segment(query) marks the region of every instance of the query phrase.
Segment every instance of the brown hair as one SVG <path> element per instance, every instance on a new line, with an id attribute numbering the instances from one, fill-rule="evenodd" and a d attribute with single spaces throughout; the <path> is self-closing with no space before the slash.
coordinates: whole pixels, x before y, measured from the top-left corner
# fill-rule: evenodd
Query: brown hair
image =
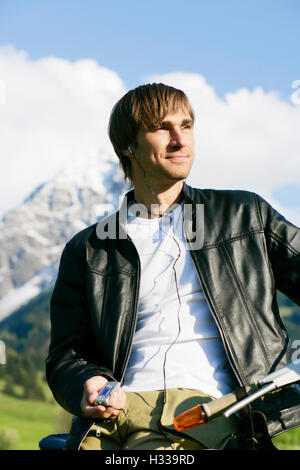
<path id="1" fill-rule="evenodd" d="M 123 170 L 125 179 L 132 181 L 131 160 L 122 152 L 130 145 L 136 145 L 136 135 L 139 130 L 149 130 L 158 126 L 169 112 L 173 112 L 179 109 L 185 109 L 194 121 L 194 112 L 184 92 L 176 88 L 159 83 L 159 84 L 154 83 L 140 86 L 126 93 L 116 104 L 111 112 L 108 131 L 111 142 L 118 157 Z"/>

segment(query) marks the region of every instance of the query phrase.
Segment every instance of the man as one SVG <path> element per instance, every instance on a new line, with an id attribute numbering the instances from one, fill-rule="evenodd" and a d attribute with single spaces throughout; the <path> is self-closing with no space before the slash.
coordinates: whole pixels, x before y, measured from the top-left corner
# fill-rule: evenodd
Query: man
<path id="1" fill-rule="evenodd" d="M 276 288 L 300 305 L 300 230 L 288 222 L 256 194 L 243 191 L 223 191 L 194 189 L 185 184 L 194 159 L 194 113 L 186 96 L 182 91 L 162 84 L 148 84 L 128 92 L 115 106 L 111 115 L 109 131 L 111 141 L 127 178 L 133 183 L 133 190 L 128 192 L 119 211 L 76 235 L 65 247 L 51 302 L 51 341 L 47 366 L 48 383 L 58 403 L 78 418 L 74 423 L 68 448 L 92 449 L 184 449 L 227 448 L 246 421 L 236 417 L 227 420 L 221 417 L 203 426 L 179 434 L 173 427 L 173 417 L 199 403 L 217 398 L 238 387 L 242 388 L 290 361 L 288 336 L 280 319 L 276 299 Z M 254 407 L 261 415 L 271 436 L 300 424 L 300 393 L 296 387 L 289 387 L 263 400 L 259 400 Z M 122 385 L 111 394 L 109 406 L 94 405 L 95 399 L 108 380 L 120 381 Z"/>

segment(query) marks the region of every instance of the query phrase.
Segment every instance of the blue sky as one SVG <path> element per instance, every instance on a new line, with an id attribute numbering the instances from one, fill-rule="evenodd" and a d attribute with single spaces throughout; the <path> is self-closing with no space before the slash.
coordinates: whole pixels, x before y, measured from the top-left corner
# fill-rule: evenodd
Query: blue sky
<path id="1" fill-rule="evenodd" d="M 16 48 L 26 50 L 32 59 L 53 55 L 73 61 L 82 58 L 91 57 L 99 63 L 117 72 L 129 88 L 137 85 L 146 75 L 177 71 L 202 73 L 220 96 L 245 86 L 251 89 L 260 85 L 265 91 L 278 90 L 284 100 L 290 98 L 292 81 L 299 78 L 300 50 L 300 4 L 299 0 L 164 0 L 110 0 L 0 0 L 0 45 L 13 44 Z"/>
<path id="2" fill-rule="evenodd" d="M 0 0 L 0 47 L 11 45 L 16 51 L 12 60 L 4 51 L 6 72 L 0 69 L 0 80 L 18 91 L 19 83 L 26 77 L 20 103 L 30 102 L 25 120 L 23 110 L 13 100 L 0 110 L 0 120 L 16 127 L 7 131 L 7 142 L 0 147 L 0 152 L 12 155 L 16 152 L 15 161 L 20 163 L 24 157 L 23 150 L 25 141 L 28 153 L 34 155 L 32 162 L 39 161 L 40 145 L 43 150 L 48 144 L 44 143 L 44 135 L 37 135 L 36 121 L 40 119 L 40 109 L 33 91 L 35 81 L 46 77 L 37 60 L 51 56 L 73 63 L 81 59 L 91 58 L 101 67 L 114 71 L 127 88 L 135 87 L 151 76 L 175 72 L 191 73 L 205 78 L 206 83 L 198 86 L 198 97 L 215 95 L 207 111 L 215 109 L 218 134 L 213 138 L 209 136 L 204 147 L 212 155 L 220 152 L 217 168 L 223 151 L 225 158 L 231 159 L 227 169 L 222 168 L 227 184 L 239 185 L 243 178 L 244 184 L 251 189 L 263 189 L 280 203 L 300 211 L 299 155 L 298 120 L 300 106 L 300 0 L 126 0 Z M 55 87 L 66 72 L 62 62 L 56 62 L 46 79 L 45 84 L 51 83 L 53 93 L 61 93 L 61 103 L 66 98 L 64 108 L 72 106 L 65 91 L 72 85 L 72 75 L 58 91 Z M 0 211 L 10 207 L 30 189 L 32 170 L 27 185 L 15 180 L 14 184 L 19 190 Z M 54 129 L 49 142 L 61 136 L 61 130 L 70 116 Z M 299 79 L 297 105 L 292 103 L 292 83 Z M 85 90 L 87 94 L 81 108 L 91 116 L 89 91 Z M 223 103 L 227 105 L 226 117 L 229 134 L 223 133 Z M 204 173 L 202 159 L 197 175 L 203 173 L 210 184 L 211 170 L 207 167 Z M 238 149 L 248 150 L 243 169 Z M 8 200 L 9 184 L 3 180 L 4 200 Z M 268 181 L 270 164 L 274 175 L 274 183 L 272 189 Z M 24 50 L 27 54 L 21 67 L 17 52 Z M 263 163 L 260 174 L 249 176 L 255 167 Z M 59 122 L 61 112 L 52 110 L 53 121 Z M 70 155 L 73 150 L 69 144 L 74 138 L 70 133 L 69 143 L 62 142 L 61 147 L 69 145 Z M 212 184 L 217 180 L 222 184 L 221 175 L 212 174 Z M 18 136 L 25 136 L 26 126 L 29 130 L 24 141 L 18 144 Z M 277 93 L 276 103 L 267 93 L 273 91 Z M 31 184 L 38 184 L 42 175 L 36 175 Z M 230 176 L 240 165 L 235 182 Z M 41 98 L 40 107 L 50 104 Z M 234 94 L 229 101 L 225 97 L 228 92 Z M 46 96 L 42 85 L 39 96 Z M 15 150 L 12 143 L 11 135 L 15 135 Z M 85 118 L 75 125 L 83 127 Z M 247 89 L 249 93 L 238 93 L 242 89 Z M 261 86 L 262 94 L 254 93 Z M 12 168 L 7 158 L 8 172 Z M 179 84 L 185 86 L 184 76 Z M 249 115 L 243 110 L 249 106 Z M 282 159 L 286 159 L 286 166 L 282 165 Z M 29 142 L 31 135 L 36 143 Z M 56 72 L 60 74 L 57 81 L 55 77 Z M 209 148 L 209 142 L 217 145 Z M 250 152 L 253 144 L 253 158 Z M 86 144 L 83 136 L 82 147 Z M 78 92 L 78 100 L 83 99 Z"/>

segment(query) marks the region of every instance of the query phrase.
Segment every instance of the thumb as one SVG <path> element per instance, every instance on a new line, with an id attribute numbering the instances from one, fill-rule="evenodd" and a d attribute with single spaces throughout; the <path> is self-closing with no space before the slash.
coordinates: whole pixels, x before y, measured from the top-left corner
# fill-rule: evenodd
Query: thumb
<path id="1" fill-rule="evenodd" d="M 100 391 L 108 381 L 107 379 L 101 376 L 95 376 L 86 381 L 85 386 L 84 386 L 87 399 L 90 405 L 93 405 L 95 399 Z"/>

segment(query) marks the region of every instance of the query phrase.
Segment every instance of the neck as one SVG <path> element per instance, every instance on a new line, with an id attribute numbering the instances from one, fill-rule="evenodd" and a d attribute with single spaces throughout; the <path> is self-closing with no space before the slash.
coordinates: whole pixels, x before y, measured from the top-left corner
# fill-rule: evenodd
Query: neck
<path id="1" fill-rule="evenodd" d="M 144 189 L 134 186 L 135 199 L 137 203 L 140 203 L 146 206 L 148 214 L 151 218 L 154 217 L 160 217 L 168 210 L 170 206 L 181 201 L 182 197 L 183 181 L 179 181 L 169 187 L 160 189 L 161 190 L 154 191 L 149 188 Z"/>

